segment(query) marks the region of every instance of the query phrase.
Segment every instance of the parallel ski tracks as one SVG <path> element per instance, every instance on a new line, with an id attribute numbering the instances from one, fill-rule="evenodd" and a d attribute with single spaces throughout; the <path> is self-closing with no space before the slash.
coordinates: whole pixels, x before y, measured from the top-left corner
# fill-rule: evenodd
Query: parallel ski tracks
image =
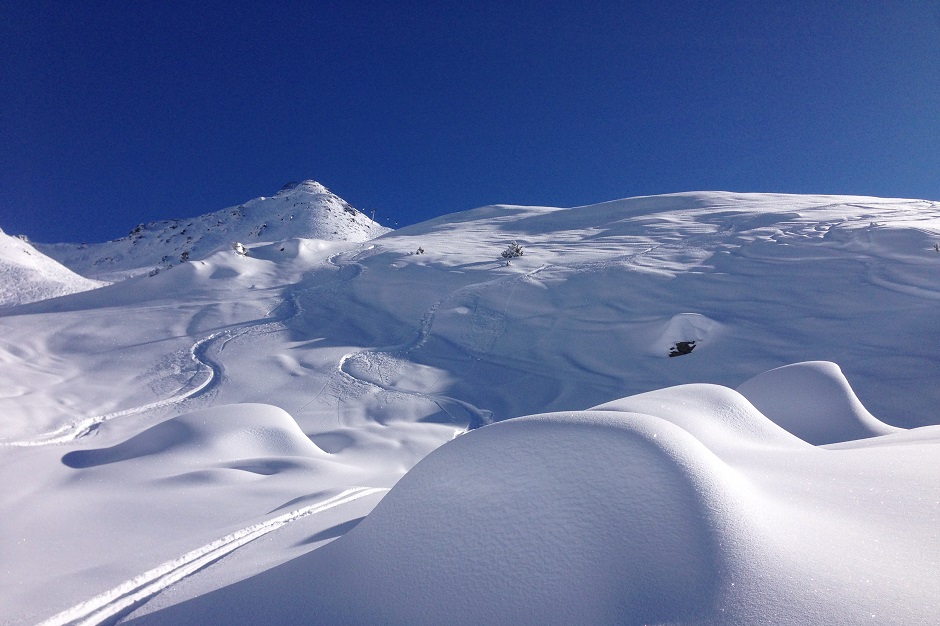
<path id="1" fill-rule="evenodd" d="M 299 519 L 331 509 L 377 493 L 386 492 L 388 488 L 352 487 L 332 497 L 315 504 L 296 509 L 271 519 L 245 527 L 175 558 L 43 621 L 39 626 L 92 626 L 113 621 L 127 614 L 158 593 L 256 539 Z"/>

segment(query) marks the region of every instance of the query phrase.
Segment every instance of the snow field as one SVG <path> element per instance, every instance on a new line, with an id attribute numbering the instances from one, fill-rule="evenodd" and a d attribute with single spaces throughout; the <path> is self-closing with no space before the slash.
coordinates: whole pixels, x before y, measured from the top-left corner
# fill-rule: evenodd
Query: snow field
<path id="1" fill-rule="evenodd" d="M 248 257 L 223 249 L 202 259 L 91 291 L 9 308 L 0 319 L 0 450 L 2 535 L 10 538 L 0 566 L 0 611 L 12 624 L 125 619 L 148 623 L 313 622 L 482 623 L 486 622 L 929 623 L 937 615 L 935 529 L 940 516 L 940 488 L 935 478 L 938 366 L 929 338 L 937 335 L 939 206 L 916 200 L 698 192 L 618 201 L 574 209 L 493 206 L 440 218 L 361 243 L 298 238 L 249 245 Z M 250 545 L 221 540 L 356 488 L 378 491 L 283 525 Z M 224 559 L 189 557 L 219 541 L 233 549 Z M 515 239 L 526 251 L 509 266 L 498 255 Z M 693 341 L 692 353 L 669 359 L 676 343 Z"/>
<path id="2" fill-rule="evenodd" d="M 923 502 L 925 493 L 938 494 L 939 481 L 924 474 L 924 464 L 936 455 L 937 427 L 929 428 L 912 456 L 883 436 L 861 449 L 825 450 L 806 444 L 770 421 L 734 391 L 712 385 L 692 385 L 629 398 L 589 411 L 538 415 L 506 421 L 469 433 L 435 450 L 405 475 L 367 518 L 332 544 L 246 580 L 130 621 L 135 624 L 190 624 L 238 620 L 271 623 L 503 623 L 708 623 L 725 624 L 826 622 L 930 623 L 940 607 L 933 583 L 937 572 L 936 552 L 923 550 L 922 538 L 934 532 L 939 502 Z M 888 487 L 876 477 L 887 472 L 896 480 Z M 639 404 L 656 414 L 623 410 Z"/>
<path id="3" fill-rule="evenodd" d="M 108 283 L 83 277 L 66 268 L 44 254 L 25 241 L 7 234 L 0 230 L 0 310 L 13 306 L 97 288 Z"/>

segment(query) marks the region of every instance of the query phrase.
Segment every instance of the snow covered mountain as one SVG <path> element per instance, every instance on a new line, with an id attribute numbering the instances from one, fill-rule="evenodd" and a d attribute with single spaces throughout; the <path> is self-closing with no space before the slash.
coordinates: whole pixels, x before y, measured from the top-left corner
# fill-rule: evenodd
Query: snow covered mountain
<path id="1" fill-rule="evenodd" d="M 307 180 L 300 183 L 288 183 L 274 197 L 260 197 L 238 205 L 193 218 L 165 220 L 136 226 L 126 237 L 105 243 L 78 244 L 58 243 L 33 245 L 78 273 L 89 277 L 113 281 L 156 270 L 163 270 L 183 262 L 201 259 L 219 249 L 230 249 L 235 241 L 246 245 L 300 238 L 361 242 L 389 231 L 315 181 Z"/>
<path id="2" fill-rule="evenodd" d="M 98 289 L 11 308 L 0 317 L 0 534 L 0 612 L 10 624 L 445 623 L 934 623 L 940 611 L 940 556 L 934 547 L 940 510 L 940 385 L 934 338 L 940 336 L 940 202 L 862 197 L 697 192 L 628 199 L 569 209 L 497 205 L 442 217 L 361 242 L 295 237 L 268 243 L 248 241 L 247 257 L 226 248 L 151 276 L 141 275 Z"/>
<path id="3" fill-rule="evenodd" d="M 22 239 L 8 235 L 0 229 L 0 308 L 27 303 L 100 287 L 106 283 L 88 279 L 78 275 L 39 251 Z"/>

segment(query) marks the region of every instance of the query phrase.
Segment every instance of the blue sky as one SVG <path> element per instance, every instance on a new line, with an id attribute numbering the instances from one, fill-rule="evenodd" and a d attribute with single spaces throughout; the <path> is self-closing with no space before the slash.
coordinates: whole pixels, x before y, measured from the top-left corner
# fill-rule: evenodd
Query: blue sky
<path id="1" fill-rule="evenodd" d="M 496 2 L 61 2 L 8 0 L 0 9 L 0 229 L 41 241 L 96 241 L 122 236 L 141 221 L 196 215 L 276 192 L 286 181 L 313 178 L 387 225 L 402 225 L 490 203 L 572 206 L 631 196 L 704 189 L 853 194 L 940 199 L 940 3 L 935 1 L 791 2 Z"/>

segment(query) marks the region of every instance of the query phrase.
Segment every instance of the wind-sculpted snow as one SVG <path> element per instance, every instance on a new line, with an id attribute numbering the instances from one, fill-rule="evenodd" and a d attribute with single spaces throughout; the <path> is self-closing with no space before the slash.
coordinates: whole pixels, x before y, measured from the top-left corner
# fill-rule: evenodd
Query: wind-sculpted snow
<path id="1" fill-rule="evenodd" d="M 841 442 L 894 433 L 901 430 L 882 422 L 868 412 L 858 399 L 837 364 L 824 362 L 808 362 L 781 367 L 759 375 L 743 383 L 737 390 L 759 409 L 779 425 L 802 439 L 816 445 Z"/>
<path id="2" fill-rule="evenodd" d="M 916 448 L 892 446 L 890 434 L 880 446 L 849 450 L 822 450 L 788 435 L 734 391 L 712 385 L 696 385 L 628 398 L 589 411 L 546 414 L 510 420 L 473 431 L 431 453 L 403 478 L 364 521 L 334 543 L 257 576 L 129 622 L 133 624 L 192 624 L 245 622 L 273 624 L 448 624 L 855 623 L 931 624 L 940 610 L 934 582 L 940 571 L 936 550 L 923 544 L 935 534 L 940 478 L 924 469 L 940 450 L 936 428 L 922 430 Z M 890 486 L 881 479 L 885 471 L 894 476 Z"/>
<path id="3" fill-rule="evenodd" d="M 936 592 L 922 581 L 937 580 L 936 526 L 940 499 L 936 477 L 940 364 L 932 338 L 939 335 L 940 204 L 919 200 L 694 192 L 571 208 L 492 206 L 443 217 L 361 242 L 308 237 L 286 226 L 215 252 L 94 290 L 5 308 L 0 316 L 0 515 L 0 612 L 11 624 L 110 622 L 123 615 L 167 622 L 229 623 L 237 607 L 265 613 L 253 621 L 478 622 L 857 623 L 931 623 L 938 612 Z M 301 185 L 255 204 L 280 211 L 310 195 L 335 204 L 319 187 Z M 134 248 L 153 252 L 156 231 L 145 227 Z M 350 228 L 364 217 L 330 204 Z M 237 224 L 216 225 L 227 238 L 250 219 L 247 211 Z M 512 240 L 524 248 L 521 257 L 500 257 Z"/>
<path id="4" fill-rule="evenodd" d="M 745 446 L 755 448 L 804 449 L 808 445 L 771 421 L 757 410 L 739 393 L 721 386 L 705 384 L 691 384 L 644 393 L 600 405 L 591 410 L 631 412 L 652 415 L 673 423 L 694 436 L 704 445 L 717 454 L 727 449 L 737 449 Z"/>
<path id="5" fill-rule="evenodd" d="M 717 591 L 720 573 L 727 567 L 719 547 L 730 539 L 724 519 L 741 516 L 736 503 L 715 487 L 736 481 L 719 461 L 676 428 L 649 417 L 596 412 L 553 414 L 504 422 L 472 432 L 435 451 L 408 473 L 364 521 L 336 543 L 247 581 L 143 619 L 141 623 L 179 624 L 240 619 L 256 623 L 424 623 L 587 623 L 660 622 L 698 618 Z M 300 580 L 309 592 L 296 595 Z"/>
<path id="6" fill-rule="evenodd" d="M 211 459 L 213 463 L 231 463 L 253 460 L 252 472 L 265 473 L 265 465 L 275 464 L 283 457 L 315 457 L 324 455 L 304 434 L 290 415 L 278 408 L 259 405 L 241 404 L 211 408 L 168 420 L 150 428 L 126 441 L 109 448 L 73 451 L 63 456 L 62 463 L 73 468 L 86 468 L 134 460 L 159 455 L 162 462 L 181 467 Z"/>

